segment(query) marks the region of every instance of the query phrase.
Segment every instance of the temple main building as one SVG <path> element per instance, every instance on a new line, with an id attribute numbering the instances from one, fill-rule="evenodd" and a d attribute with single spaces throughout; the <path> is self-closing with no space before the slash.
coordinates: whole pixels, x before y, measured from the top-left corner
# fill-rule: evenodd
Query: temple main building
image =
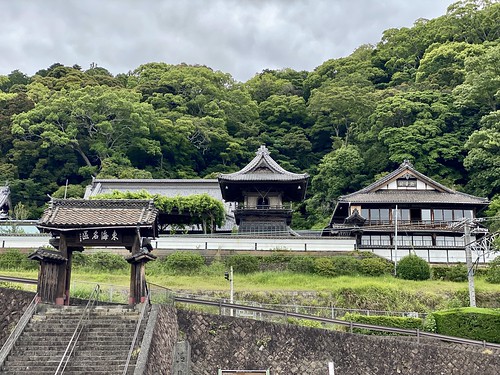
<path id="1" fill-rule="evenodd" d="M 305 196 L 309 175 L 305 173 L 299 174 L 287 171 L 272 159 L 267 148 L 263 144 L 258 150 L 254 159 L 240 171 L 229 174 L 220 174 L 218 178 L 223 200 L 236 202 L 234 214 L 239 233 L 270 234 L 289 234 L 292 215 L 292 202 L 302 201 Z"/>

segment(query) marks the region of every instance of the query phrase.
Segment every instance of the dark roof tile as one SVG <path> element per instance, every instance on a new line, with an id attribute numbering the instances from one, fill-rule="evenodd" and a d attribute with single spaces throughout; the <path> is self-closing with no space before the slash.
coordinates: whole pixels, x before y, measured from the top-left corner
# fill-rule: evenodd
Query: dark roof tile
<path id="1" fill-rule="evenodd" d="M 151 226 L 155 222 L 158 212 L 154 205 L 152 200 L 128 200 L 124 199 L 112 200 L 55 199 L 53 199 L 39 221 L 38 226 L 46 228 L 91 227 L 124 227 Z"/>

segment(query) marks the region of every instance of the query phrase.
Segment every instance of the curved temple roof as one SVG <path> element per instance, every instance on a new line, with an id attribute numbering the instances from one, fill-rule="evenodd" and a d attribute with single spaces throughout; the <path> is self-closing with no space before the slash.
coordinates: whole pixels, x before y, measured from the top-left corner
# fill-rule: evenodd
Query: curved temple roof
<path id="1" fill-rule="evenodd" d="M 308 173 L 298 174 L 287 171 L 271 158 L 270 153 L 264 144 L 257 151 L 255 157 L 243 168 L 237 172 L 229 174 L 220 174 L 218 179 L 223 197 L 227 200 L 232 201 L 241 201 L 243 198 L 243 190 L 255 190 L 263 189 L 267 190 L 271 187 L 283 191 L 283 200 L 298 201 L 304 199 L 309 177 Z"/>
<path id="2" fill-rule="evenodd" d="M 271 158 L 270 153 L 265 145 L 261 145 L 256 153 L 256 157 L 243 168 L 240 171 L 229 174 L 219 174 L 219 181 L 239 181 L 243 182 L 250 181 L 304 181 L 310 177 L 307 173 L 302 174 L 298 174 L 290 172 L 281 167 L 275 160 Z"/>

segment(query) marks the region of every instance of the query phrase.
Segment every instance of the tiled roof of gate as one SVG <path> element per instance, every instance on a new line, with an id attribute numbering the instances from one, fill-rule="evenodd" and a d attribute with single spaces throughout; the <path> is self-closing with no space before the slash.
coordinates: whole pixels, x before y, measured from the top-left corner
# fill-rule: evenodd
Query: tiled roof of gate
<path id="1" fill-rule="evenodd" d="M 124 199 L 110 200 L 59 199 L 52 199 L 48 207 L 45 211 L 38 223 L 38 227 L 51 228 L 68 228 L 99 227 L 125 227 L 150 226 L 154 224 L 158 211 L 155 207 L 152 200 L 128 200 Z"/>
<path id="2" fill-rule="evenodd" d="M 219 180 L 236 181 L 244 182 L 251 181 L 276 181 L 280 182 L 295 181 L 299 181 L 307 179 L 310 176 L 306 173 L 300 174 L 290 172 L 281 167 L 275 160 L 271 158 L 270 154 L 266 146 L 262 145 L 256 153 L 256 157 L 251 161 L 244 168 L 237 172 L 229 174 L 219 174 Z"/>

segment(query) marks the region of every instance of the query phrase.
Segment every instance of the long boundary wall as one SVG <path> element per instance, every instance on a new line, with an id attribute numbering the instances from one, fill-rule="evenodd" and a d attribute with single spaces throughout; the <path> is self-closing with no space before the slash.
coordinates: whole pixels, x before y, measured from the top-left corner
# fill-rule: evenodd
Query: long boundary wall
<path id="1" fill-rule="evenodd" d="M 352 251 L 356 248 L 354 239 L 346 238 L 311 237 L 251 237 L 234 235 L 218 236 L 188 235 L 172 235 L 160 237 L 152 241 L 152 245 L 159 255 L 178 250 L 195 251 L 243 251 L 248 252 L 259 251 L 286 250 L 300 253 L 304 255 L 308 253 L 330 253 Z M 399 249 L 396 253 L 395 249 L 380 248 L 364 249 L 392 261 L 400 259 L 412 252 L 431 263 L 465 263 L 465 249 L 430 248 L 426 249 Z M 0 235 L 0 250 L 9 248 L 30 249 L 48 245 L 50 236 L 36 235 L 20 236 Z M 473 252 L 473 260 L 479 263 L 489 263 L 497 254 L 480 254 Z M 125 250 L 109 248 L 114 251 L 125 252 Z M 86 252 L 91 252 L 92 248 L 87 248 Z"/>

